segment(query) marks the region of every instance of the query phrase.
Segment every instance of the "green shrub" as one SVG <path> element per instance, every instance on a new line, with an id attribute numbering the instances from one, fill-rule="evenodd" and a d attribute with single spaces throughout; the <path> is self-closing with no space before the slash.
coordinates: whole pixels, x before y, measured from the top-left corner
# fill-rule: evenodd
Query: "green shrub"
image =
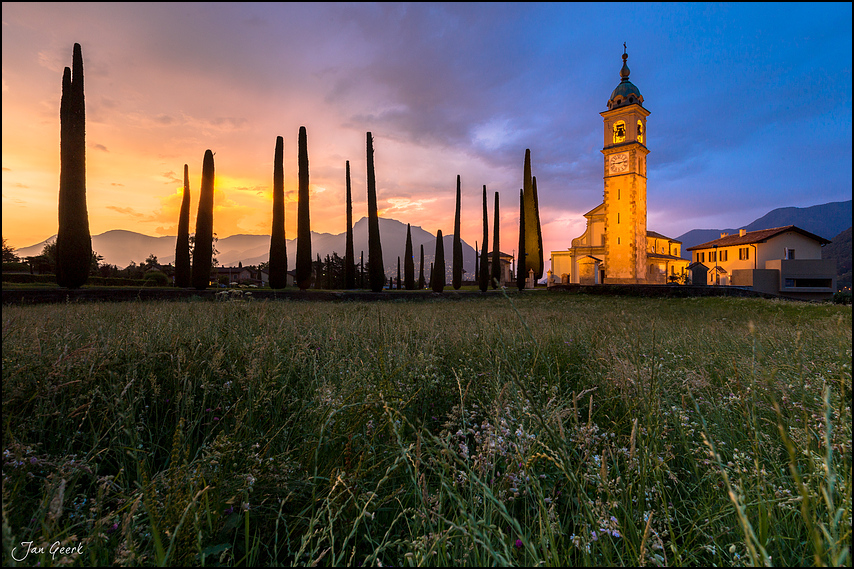
<path id="1" fill-rule="evenodd" d="M 161 271 L 157 269 L 149 269 L 144 275 L 143 282 L 144 280 L 144 286 L 168 286 L 170 283 L 170 278 Z"/>

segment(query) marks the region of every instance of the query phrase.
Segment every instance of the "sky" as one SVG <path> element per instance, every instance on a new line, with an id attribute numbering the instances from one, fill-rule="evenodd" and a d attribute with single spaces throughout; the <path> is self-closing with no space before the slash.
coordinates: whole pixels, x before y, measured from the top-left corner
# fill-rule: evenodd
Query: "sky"
<path id="1" fill-rule="evenodd" d="M 471 245 L 482 238 L 482 186 L 487 187 L 491 228 L 493 192 L 500 194 L 501 250 L 516 251 L 524 156 L 529 148 L 538 194 L 547 269 L 549 251 L 566 249 L 585 230 L 585 214 L 603 201 L 603 110 L 619 79 L 625 41 L 631 75 L 648 111 L 648 229 L 674 238 L 698 228 L 738 228 L 778 207 L 805 207 L 852 198 L 852 8 L 850 3 L 667 4 L 502 3 L 494 4 L 152 3 L 2 3 L 2 235 L 13 248 L 32 246 L 56 233 L 59 168 L 59 108 L 63 67 L 70 67 L 73 43 L 82 44 L 87 120 L 87 202 L 92 235 L 119 228 L 154 236 L 176 235 L 185 163 L 189 166 L 194 228 L 204 151 L 215 151 L 216 180 L 214 230 L 220 238 L 236 234 L 269 234 L 272 221 L 272 171 L 276 136 L 285 138 L 286 236 L 296 237 L 297 145 L 299 126 L 307 127 L 312 231 L 337 234 L 345 231 L 345 162 L 350 161 L 355 222 L 367 214 L 366 132 L 373 134 L 380 215 L 447 235 L 453 233 L 456 176 L 462 177 L 462 238 Z"/>

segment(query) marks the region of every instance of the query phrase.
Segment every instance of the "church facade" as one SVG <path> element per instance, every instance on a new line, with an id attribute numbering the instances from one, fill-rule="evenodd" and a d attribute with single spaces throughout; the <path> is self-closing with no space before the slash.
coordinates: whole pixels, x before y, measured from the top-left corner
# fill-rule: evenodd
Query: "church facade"
<path id="1" fill-rule="evenodd" d="M 607 103 L 607 110 L 600 113 L 603 119 L 603 164 L 604 198 L 603 203 L 586 213 L 587 227 L 582 235 L 572 240 L 570 248 L 560 251 L 552 251 L 549 284 L 664 284 L 670 282 L 684 282 L 689 261 L 680 257 L 681 242 L 647 230 L 647 118 L 651 113 L 643 107 L 643 98 L 639 90 L 629 79 L 628 56 L 624 51 L 620 84 L 614 89 Z"/>

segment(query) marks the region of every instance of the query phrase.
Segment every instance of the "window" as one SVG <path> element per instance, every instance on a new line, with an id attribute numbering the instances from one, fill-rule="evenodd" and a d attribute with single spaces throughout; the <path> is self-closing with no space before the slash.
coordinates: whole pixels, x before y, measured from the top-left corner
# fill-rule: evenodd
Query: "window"
<path id="1" fill-rule="evenodd" d="M 749 260 L 749 247 L 745 247 L 743 248 L 739 248 L 739 260 Z"/>
<path id="2" fill-rule="evenodd" d="M 728 257 L 727 252 L 726 250 L 722 250 L 721 252 L 720 250 L 720 259 L 718 259 L 722 262 L 726 262 Z"/>
<path id="3" fill-rule="evenodd" d="M 717 252 L 715 251 L 713 252 L 709 252 L 709 262 L 717 262 Z"/>
<path id="4" fill-rule="evenodd" d="M 705 262 L 705 254 L 704 252 L 701 252 L 697 253 L 698 257 L 698 262 L 703 263 Z"/>
<path id="5" fill-rule="evenodd" d="M 794 260 L 795 258 L 795 249 L 785 248 L 785 254 L 784 259 L 789 260 Z"/>
<path id="6" fill-rule="evenodd" d="M 637 127 L 637 141 L 641 143 L 643 143 L 644 139 L 644 133 L 642 121 L 638 120 Z"/>
<path id="7" fill-rule="evenodd" d="M 613 125 L 613 138 L 614 144 L 621 143 L 625 141 L 626 133 L 626 126 L 624 121 L 619 121 Z"/>
<path id="8" fill-rule="evenodd" d="M 621 241 L 621 240 L 618 236 L 617 240 L 617 244 L 620 245 Z"/>
<path id="9" fill-rule="evenodd" d="M 620 222 L 620 215 L 621 214 L 617 213 L 617 224 L 621 223 Z"/>

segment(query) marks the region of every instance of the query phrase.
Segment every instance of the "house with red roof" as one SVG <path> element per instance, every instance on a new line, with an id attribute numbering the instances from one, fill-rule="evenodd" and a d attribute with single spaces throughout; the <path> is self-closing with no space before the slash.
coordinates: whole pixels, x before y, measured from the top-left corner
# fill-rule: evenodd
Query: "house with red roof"
<path id="1" fill-rule="evenodd" d="M 818 300 L 832 297 L 836 289 L 836 268 L 833 260 L 822 260 L 821 248 L 831 241 L 792 225 L 781 227 L 748 232 L 743 229 L 737 234 L 722 233 L 720 238 L 686 249 L 692 253 L 692 264 L 699 263 L 707 268 L 706 282 L 693 284 L 748 287 L 753 290 L 793 298 Z"/>

